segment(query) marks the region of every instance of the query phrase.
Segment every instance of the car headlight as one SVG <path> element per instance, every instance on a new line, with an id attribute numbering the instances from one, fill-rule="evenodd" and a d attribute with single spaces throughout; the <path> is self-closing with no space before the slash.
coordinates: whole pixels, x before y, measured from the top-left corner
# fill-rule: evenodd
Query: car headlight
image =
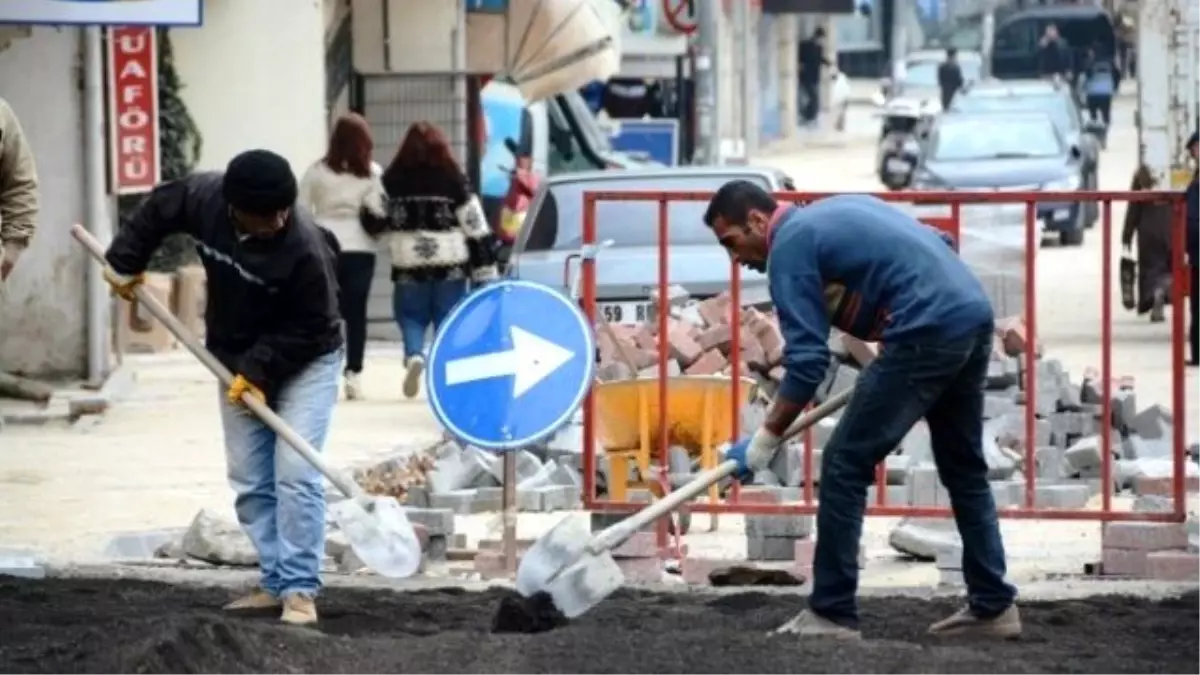
<path id="1" fill-rule="evenodd" d="M 1065 178 L 1047 182 L 1041 187 L 1045 190 L 1052 191 L 1062 191 L 1066 192 L 1079 190 L 1080 185 L 1079 176 L 1072 175 Z"/>

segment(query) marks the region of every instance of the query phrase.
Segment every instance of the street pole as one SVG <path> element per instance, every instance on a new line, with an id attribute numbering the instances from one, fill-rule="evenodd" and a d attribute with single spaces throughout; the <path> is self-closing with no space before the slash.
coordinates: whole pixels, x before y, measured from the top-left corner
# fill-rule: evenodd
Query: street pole
<path id="1" fill-rule="evenodd" d="M 107 243 L 112 237 L 106 182 L 107 166 L 105 115 L 103 26 L 88 26 L 83 28 L 84 113 L 85 197 L 86 229 L 101 242 Z M 88 381 L 99 386 L 108 375 L 110 362 L 111 301 L 106 283 L 103 279 L 101 266 L 86 262 L 86 321 Z"/>
<path id="2" fill-rule="evenodd" d="M 715 0 L 699 0 L 695 3 L 697 23 L 694 44 L 695 55 L 694 64 L 694 85 L 696 116 L 695 164 L 721 165 L 720 146 L 720 118 L 717 65 L 721 4 Z"/>

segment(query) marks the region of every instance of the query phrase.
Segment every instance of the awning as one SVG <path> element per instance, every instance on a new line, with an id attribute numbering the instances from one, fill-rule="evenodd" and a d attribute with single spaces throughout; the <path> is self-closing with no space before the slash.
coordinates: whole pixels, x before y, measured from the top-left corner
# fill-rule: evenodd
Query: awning
<path id="1" fill-rule="evenodd" d="M 503 14 L 467 14 L 468 66 L 474 72 L 505 74 L 517 86 L 526 100 L 532 102 L 580 87 L 595 80 L 606 80 L 618 72 L 620 64 L 621 9 L 614 0 L 508 0 L 508 10 Z"/>

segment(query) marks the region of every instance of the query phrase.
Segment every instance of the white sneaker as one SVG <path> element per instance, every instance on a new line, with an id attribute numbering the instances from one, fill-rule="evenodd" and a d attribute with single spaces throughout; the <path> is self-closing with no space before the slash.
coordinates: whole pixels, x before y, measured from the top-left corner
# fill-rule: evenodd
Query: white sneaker
<path id="1" fill-rule="evenodd" d="M 360 374 L 356 373 L 346 373 L 344 377 L 344 386 L 346 399 L 350 401 L 363 399 L 363 393 Z"/>
<path id="2" fill-rule="evenodd" d="M 410 399 L 415 397 L 419 393 L 421 378 L 425 365 L 425 361 L 423 355 L 414 355 L 407 360 L 406 365 L 406 373 L 403 385 L 403 392 L 405 397 Z"/>

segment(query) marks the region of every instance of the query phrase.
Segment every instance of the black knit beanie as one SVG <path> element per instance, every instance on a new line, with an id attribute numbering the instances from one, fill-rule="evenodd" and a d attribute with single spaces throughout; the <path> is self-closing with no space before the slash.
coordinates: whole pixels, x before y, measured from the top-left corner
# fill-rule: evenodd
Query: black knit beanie
<path id="1" fill-rule="evenodd" d="M 294 205 L 298 193 L 297 182 L 289 164 L 282 156 L 267 150 L 257 149 L 241 153 L 230 161 L 223 178 L 223 194 L 229 205 L 248 214 L 266 216 L 277 213 Z"/>

